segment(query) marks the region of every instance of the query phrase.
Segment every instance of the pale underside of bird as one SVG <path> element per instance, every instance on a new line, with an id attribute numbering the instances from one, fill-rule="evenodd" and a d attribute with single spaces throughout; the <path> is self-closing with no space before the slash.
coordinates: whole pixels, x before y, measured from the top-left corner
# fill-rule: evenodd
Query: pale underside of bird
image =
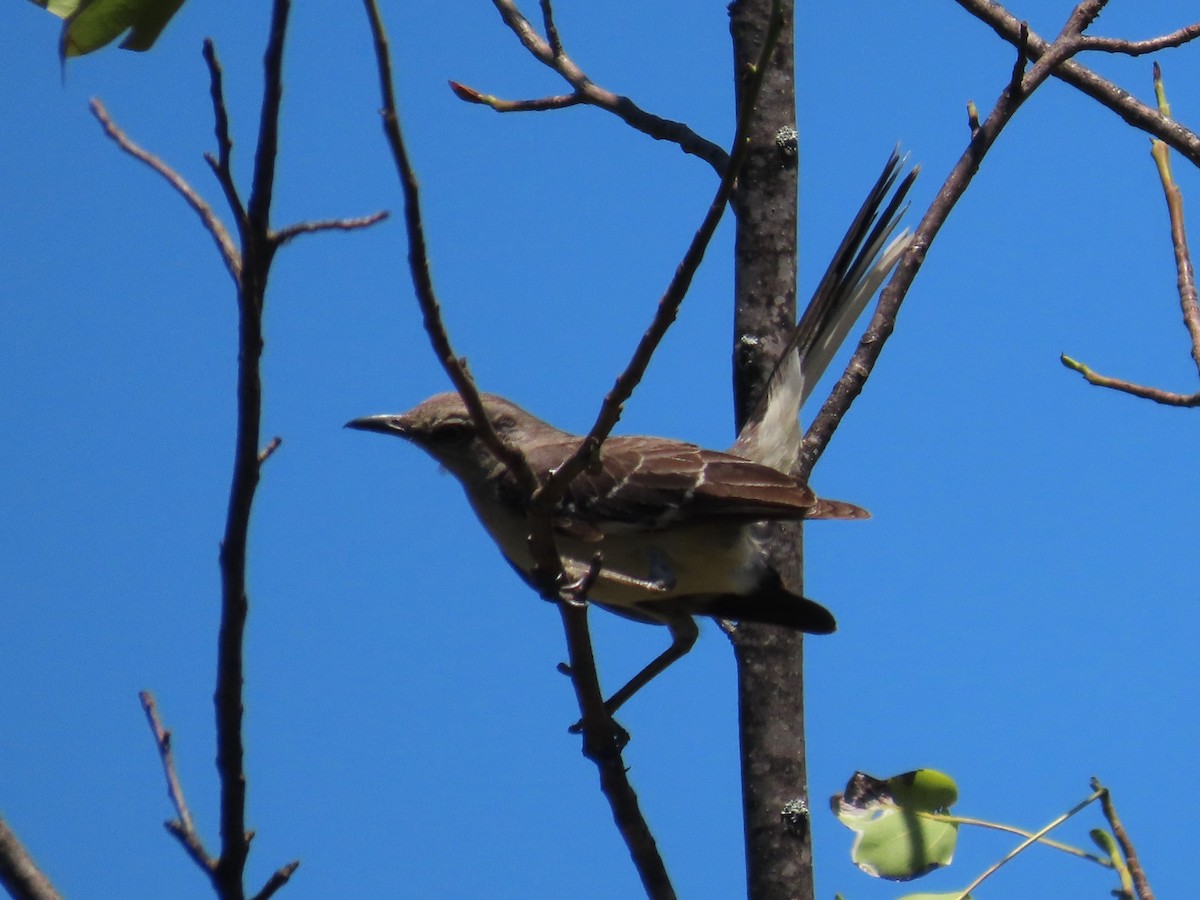
<path id="1" fill-rule="evenodd" d="M 693 616 L 768 623 L 818 634 L 835 631 L 835 619 L 823 606 L 787 590 L 767 561 L 762 543 L 772 522 L 807 519 L 862 519 L 869 514 L 852 504 L 817 498 L 808 485 L 788 474 L 800 450 L 799 408 L 871 296 L 908 245 L 907 232 L 888 242 L 900 215 L 900 201 L 915 173 L 907 177 L 881 217 L 879 213 L 901 166 L 894 154 L 866 201 L 776 367 L 761 400 L 729 452 L 720 452 L 664 437 L 612 436 L 602 444 L 598 460 L 570 483 L 552 518 L 556 546 L 568 578 L 580 579 L 600 560 L 586 599 L 627 618 L 669 626 L 673 644 L 606 702 L 610 713 L 693 646 L 698 632 Z M 484 441 L 458 393 L 434 395 L 407 413 L 356 418 L 347 427 L 400 436 L 422 448 L 460 481 L 476 514 L 509 563 L 530 584 L 535 563 L 529 544 L 529 496 Z M 501 396 L 482 394 L 483 406 L 496 435 L 522 452 L 541 482 L 575 452 L 581 438 L 553 427 Z"/>

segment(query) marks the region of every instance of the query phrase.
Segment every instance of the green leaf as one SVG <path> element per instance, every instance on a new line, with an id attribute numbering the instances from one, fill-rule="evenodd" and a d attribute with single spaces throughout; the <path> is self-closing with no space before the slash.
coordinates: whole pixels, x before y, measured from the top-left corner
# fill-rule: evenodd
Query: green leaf
<path id="1" fill-rule="evenodd" d="M 185 0 L 33 0 L 49 11 L 65 19 L 59 50 L 61 59 L 88 54 L 105 46 L 123 34 L 129 32 L 121 47 L 125 49 L 144 51 L 149 49 Z"/>
<path id="2" fill-rule="evenodd" d="M 80 4 L 81 0 L 31 0 L 37 5 L 57 16 L 64 19 L 71 15 Z"/>
<path id="3" fill-rule="evenodd" d="M 905 807 L 930 811 L 944 811 L 957 802 L 958 796 L 957 785 L 949 775 L 933 769 L 921 769 L 888 778 L 886 784 L 897 804 Z"/>
<path id="4" fill-rule="evenodd" d="M 852 859 L 858 867 L 872 876 L 892 880 L 906 880 L 918 877 L 951 862 L 956 847 L 957 824 L 933 820 L 921 814 L 945 809 L 957 799 L 957 788 L 950 777 L 933 770 L 918 770 L 884 780 L 859 772 L 852 777 L 844 794 L 832 798 L 831 805 L 840 822 L 857 833 L 851 852 Z"/>

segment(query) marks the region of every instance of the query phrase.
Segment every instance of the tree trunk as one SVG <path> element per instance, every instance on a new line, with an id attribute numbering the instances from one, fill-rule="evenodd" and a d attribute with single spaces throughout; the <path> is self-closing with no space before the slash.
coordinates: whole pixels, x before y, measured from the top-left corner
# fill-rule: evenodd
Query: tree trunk
<path id="1" fill-rule="evenodd" d="M 732 637 L 737 662 L 748 888 L 750 900 L 812 900 L 813 888 L 803 716 L 802 634 L 769 625 L 743 624 Z M 732 206 L 737 220 L 735 255 L 735 340 L 733 356 L 736 418 L 740 426 L 796 321 L 797 169 L 794 145 L 786 146 L 795 129 L 793 1 L 784 0 L 784 27 L 761 93 L 750 134 L 751 148 Z M 734 0 L 730 8 L 736 84 L 761 50 L 772 0 Z M 802 592 L 802 532 L 798 524 L 778 527 L 771 541 L 771 558 L 790 591 Z"/>

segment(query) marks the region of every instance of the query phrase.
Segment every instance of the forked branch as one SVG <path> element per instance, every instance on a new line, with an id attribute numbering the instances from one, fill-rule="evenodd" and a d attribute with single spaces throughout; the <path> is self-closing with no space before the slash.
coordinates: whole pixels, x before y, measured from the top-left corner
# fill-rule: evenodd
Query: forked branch
<path id="1" fill-rule="evenodd" d="M 685 124 L 660 117 L 644 110 L 627 97 L 617 94 L 594 83 L 566 52 L 554 19 L 550 0 L 539 0 L 546 37 L 542 36 L 521 12 L 513 0 L 492 0 L 504 22 L 534 58 L 560 75 L 574 89 L 570 94 L 522 100 L 501 99 L 454 81 L 449 84 L 458 97 L 468 102 L 485 105 L 499 112 L 526 112 L 558 109 L 581 104 L 594 106 L 612 113 L 631 127 L 655 139 L 675 143 L 680 149 L 705 161 L 720 175 L 725 171 L 730 157 L 720 146 L 699 135 Z"/>

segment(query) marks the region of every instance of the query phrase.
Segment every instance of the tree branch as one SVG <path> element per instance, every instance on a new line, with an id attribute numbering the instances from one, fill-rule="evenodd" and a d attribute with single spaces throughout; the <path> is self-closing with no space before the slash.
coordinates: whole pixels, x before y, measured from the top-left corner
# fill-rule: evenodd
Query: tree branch
<path id="1" fill-rule="evenodd" d="M 102 102 L 94 97 L 89 104 L 91 111 L 101 125 L 105 133 L 126 153 L 145 164 L 164 178 L 199 216 L 203 225 L 215 242 L 227 270 L 236 283 L 240 280 L 240 256 L 228 232 L 211 207 L 183 178 L 163 161 L 134 143 L 112 120 Z"/>
<path id="2" fill-rule="evenodd" d="M 1170 224 L 1170 234 L 1177 272 L 1177 287 L 1183 319 L 1191 341 L 1191 354 L 1200 374 L 1200 305 L 1185 227 L 1182 193 L 1172 174 L 1168 147 L 1163 141 L 1152 140 L 1151 151 L 1164 193 Z M 1063 365 L 1079 373 L 1091 384 L 1123 392 L 1166 405 L 1181 407 L 1194 407 L 1200 405 L 1200 393 L 1182 394 L 1098 374 L 1084 364 L 1065 355 L 1059 356 Z M 1153 68 L 1155 89 L 1160 111 L 1163 115 L 1170 116 L 1159 65 L 1155 63 Z"/>
<path id="3" fill-rule="evenodd" d="M 1125 91 L 1074 60 L 1064 59 L 1054 68 L 1052 75 L 1073 86 L 1115 112 L 1128 124 L 1162 140 L 1196 165 L 1200 166 L 1200 136 L 1133 97 Z M 989 25 L 1003 39 L 1017 47 L 1020 42 L 1021 22 L 998 3 L 987 0 L 956 0 L 967 12 Z M 1028 37 L 1028 52 L 1035 61 L 1049 50 L 1050 44 L 1031 30 Z M 1078 49 L 1086 49 L 1086 38 Z"/>
<path id="4" fill-rule="evenodd" d="M 244 637 L 249 608 L 246 580 L 247 543 L 251 511 L 263 464 L 260 460 L 262 403 L 261 363 L 263 312 L 268 275 L 276 247 L 270 237 L 270 211 L 278 137 L 278 120 L 282 91 L 282 52 L 290 4 L 289 0 L 274 0 L 264 60 L 265 80 L 253 179 L 246 215 L 241 221 L 242 276 L 238 284 L 239 339 L 235 451 L 225 530 L 219 553 L 222 585 L 221 618 L 218 639 L 217 677 L 214 698 L 217 738 L 217 766 L 220 783 L 220 823 L 221 851 L 213 873 L 214 884 L 224 900 L 244 900 L 244 868 L 251 844 L 246 825 L 246 782 L 243 733 Z"/>
<path id="5" fill-rule="evenodd" d="M 299 235 L 337 230 L 342 231 L 350 231 L 362 229 L 374 225 L 387 219 L 389 214 L 382 210 L 363 217 L 322 220 L 296 223 L 273 232 L 270 239 L 277 246 L 281 246 L 289 242 Z"/>
<path id="6" fill-rule="evenodd" d="M 908 250 L 901 259 L 892 278 L 881 294 L 876 310 L 847 367 L 805 435 L 798 470 L 804 479 L 808 477 L 855 398 L 859 395 L 894 328 L 900 306 L 924 260 L 929 247 L 948 216 L 973 179 L 985 155 L 1028 97 L 1052 75 L 1061 71 L 1065 62 L 1081 50 L 1083 31 L 1105 5 L 1105 0 L 1086 0 L 1076 6 L 1059 36 L 1052 44 L 1047 45 L 1019 22 L 1015 28 L 1019 62 L 1026 54 L 1037 61 L 1027 73 L 1010 79 L 985 121 L 973 130 L 967 146 L 948 176 L 916 229 Z M 1023 44 L 1020 37 L 1023 30 L 1027 37 Z M 972 0 L 957 0 L 968 6 Z"/>
<path id="7" fill-rule="evenodd" d="M 246 211 L 236 187 L 231 167 L 232 141 L 230 135 L 228 114 L 223 91 L 223 74 L 211 39 L 204 39 L 202 54 L 210 75 L 210 92 L 214 116 L 214 128 L 218 149 L 217 157 L 206 153 L 205 158 L 221 186 L 240 233 L 246 228 Z"/>
<path id="8" fill-rule="evenodd" d="M 550 0 L 539 0 L 548 37 L 543 39 L 520 11 L 513 0 L 492 0 L 505 23 L 530 53 L 539 61 L 559 74 L 574 89 L 571 95 L 519 101 L 502 100 L 456 82 L 450 84 L 457 96 L 466 101 L 486 105 L 500 112 L 538 111 L 580 104 L 592 105 L 615 115 L 631 127 L 655 139 L 675 143 L 684 152 L 704 160 L 720 175 L 728 164 L 728 155 L 720 146 L 698 135 L 685 124 L 660 117 L 641 109 L 631 99 L 597 86 L 564 51 L 561 38 L 555 25 Z"/>
<path id="9" fill-rule="evenodd" d="M 16 834 L 0 816 L 0 885 L 16 900 L 60 900 L 60 896 L 45 875 L 38 867 Z"/>
<path id="10" fill-rule="evenodd" d="M 1200 23 L 1195 23 L 1159 37 L 1138 41 L 1092 36 L 1084 36 L 1083 49 L 1137 56 L 1162 50 L 1176 48 L 1200 37 Z"/>
<path id="11" fill-rule="evenodd" d="M 1154 895 L 1149 885 L 1135 848 L 1117 814 L 1109 790 L 1093 777 L 1091 781 L 1092 790 L 1098 792 L 1102 811 L 1120 847 L 1134 884 L 1138 900 L 1154 900 Z"/>
<path id="12" fill-rule="evenodd" d="M 148 691 L 140 691 L 139 698 L 153 735 L 164 773 L 169 798 L 177 813 L 177 819 L 165 823 L 166 829 L 178 840 L 185 851 L 209 878 L 214 876 L 215 861 L 209 856 L 197 831 L 184 797 L 182 787 L 175 768 L 171 743 L 171 733 L 163 727 L 158 714 L 153 694 Z"/>

